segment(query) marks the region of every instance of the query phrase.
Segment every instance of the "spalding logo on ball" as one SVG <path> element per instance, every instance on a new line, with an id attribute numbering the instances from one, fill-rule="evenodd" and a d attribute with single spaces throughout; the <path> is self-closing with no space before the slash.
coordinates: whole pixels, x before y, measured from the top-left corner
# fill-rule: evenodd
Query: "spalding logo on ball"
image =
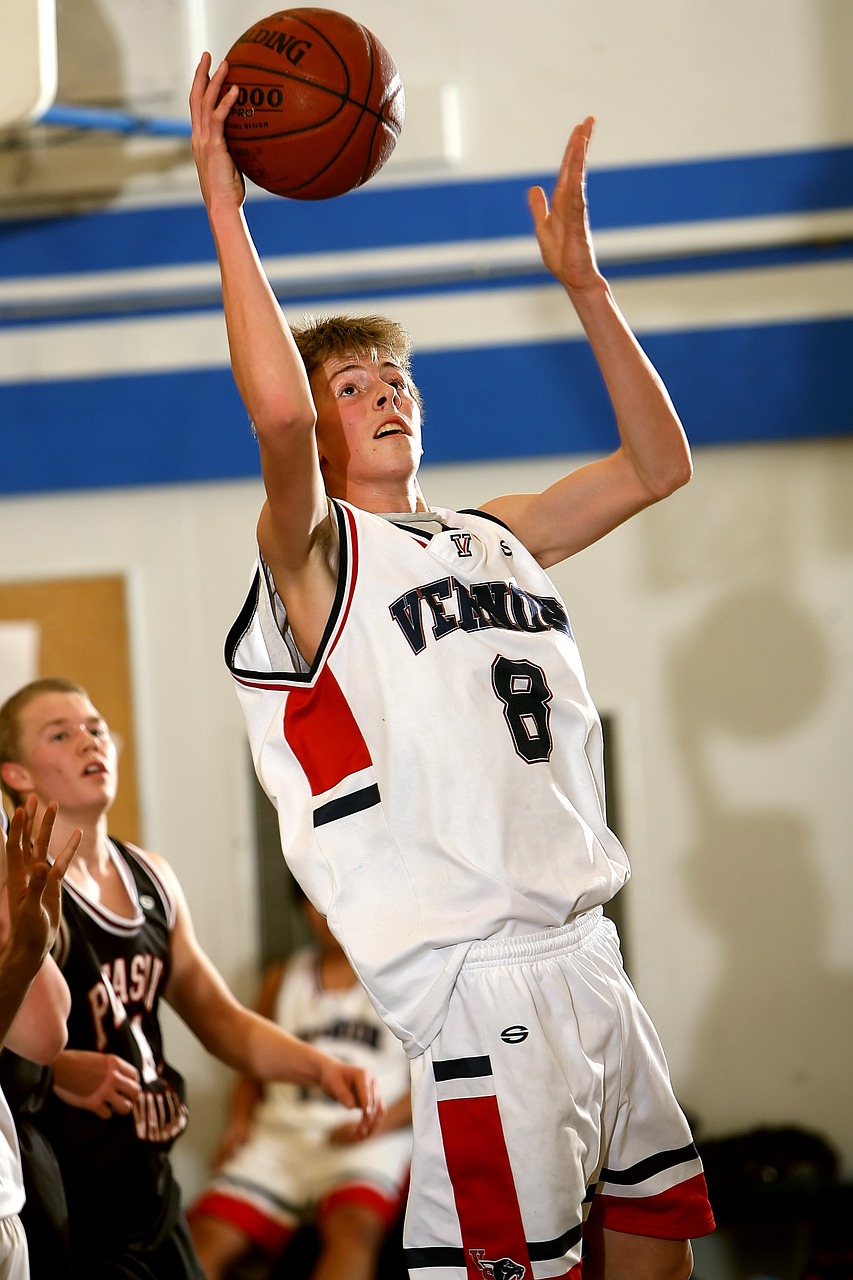
<path id="1" fill-rule="evenodd" d="M 368 29 L 342 13 L 326 9 L 306 8 L 281 11 L 254 24 L 236 41 L 226 56 L 229 69 L 224 88 L 239 85 L 239 95 L 226 123 L 225 138 L 235 164 L 253 183 L 277 195 L 308 200 L 336 197 L 359 186 L 374 176 L 390 157 L 402 129 L 405 113 L 405 94 L 396 64 L 379 40 Z"/>

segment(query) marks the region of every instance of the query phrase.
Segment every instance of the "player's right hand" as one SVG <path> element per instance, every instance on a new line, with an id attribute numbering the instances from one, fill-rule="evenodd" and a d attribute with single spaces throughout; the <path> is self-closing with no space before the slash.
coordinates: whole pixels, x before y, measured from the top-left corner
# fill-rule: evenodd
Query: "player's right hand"
<path id="1" fill-rule="evenodd" d="M 110 1119 L 113 1115 L 126 1116 L 131 1112 L 140 1090 L 139 1074 L 135 1066 L 116 1055 L 80 1050 L 63 1050 L 53 1062 L 54 1093 L 68 1105 L 91 1111 L 102 1119 Z"/>
<path id="2" fill-rule="evenodd" d="M 224 60 L 211 75 L 211 55 L 205 51 L 194 75 L 189 100 L 192 129 L 192 148 L 203 198 L 208 210 L 217 201 L 241 205 L 245 197 L 245 183 L 229 152 L 224 134 L 225 122 L 236 100 L 239 88 L 232 86 L 223 94 L 223 85 L 228 73 L 228 65 Z"/>
<path id="3" fill-rule="evenodd" d="M 319 1084 L 325 1093 L 349 1108 L 361 1108 L 362 1114 L 357 1126 L 359 1135 L 364 1138 L 371 1132 L 385 1112 L 385 1106 L 380 1094 L 378 1083 L 372 1075 L 364 1070 L 328 1056 L 321 1070 Z"/>

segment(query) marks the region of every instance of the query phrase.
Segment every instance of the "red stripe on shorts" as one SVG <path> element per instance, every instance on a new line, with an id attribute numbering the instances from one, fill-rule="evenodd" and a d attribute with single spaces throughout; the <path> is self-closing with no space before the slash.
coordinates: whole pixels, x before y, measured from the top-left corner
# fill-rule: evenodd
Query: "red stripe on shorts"
<path id="1" fill-rule="evenodd" d="M 469 1280 L 481 1280 L 490 1273 L 478 1264 L 477 1257 L 485 1263 L 508 1257 L 523 1266 L 528 1277 L 532 1272 L 514 1182 L 495 1096 L 444 1099 L 438 1102 L 439 1119 L 448 1171 L 453 1189 Z"/>
<path id="2" fill-rule="evenodd" d="M 189 1221 L 206 1216 L 228 1223 L 240 1230 L 258 1246 L 274 1256 L 280 1253 L 295 1231 L 274 1221 L 260 1210 L 244 1201 L 216 1191 L 208 1191 L 192 1206 L 187 1215 Z"/>
<path id="3" fill-rule="evenodd" d="M 590 1212 L 606 1228 L 631 1234 L 678 1240 L 698 1238 L 710 1233 L 716 1228 L 708 1197 L 704 1174 L 699 1174 L 656 1195 L 645 1197 L 625 1197 L 608 1194 L 595 1194 Z"/>
<path id="4" fill-rule="evenodd" d="M 348 1204 L 356 1204 L 371 1210 L 388 1228 L 392 1225 L 402 1206 L 403 1198 L 402 1194 L 393 1199 L 383 1195 L 376 1187 L 363 1183 L 348 1183 L 332 1190 L 318 1206 L 317 1213 L 318 1219 L 338 1206 Z"/>

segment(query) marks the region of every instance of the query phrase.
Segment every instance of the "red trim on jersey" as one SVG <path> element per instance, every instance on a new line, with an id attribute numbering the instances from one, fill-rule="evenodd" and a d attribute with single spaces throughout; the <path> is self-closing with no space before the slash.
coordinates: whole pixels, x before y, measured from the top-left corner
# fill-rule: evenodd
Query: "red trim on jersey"
<path id="1" fill-rule="evenodd" d="M 331 670 L 326 666 L 321 671 L 313 687 L 291 691 L 285 704 L 283 726 L 284 737 L 305 773 L 314 796 L 325 793 L 351 774 L 372 766 L 370 754 L 347 701 Z"/>
<path id="2" fill-rule="evenodd" d="M 351 1183 L 333 1189 L 318 1206 L 316 1215 L 319 1219 L 340 1205 L 356 1204 L 371 1210 L 380 1218 L 387 1229 L 392 1225 L 401 1207 L 402 1196 L 386 1196 L 374 1186 L 362 1183 Z"/>
<path id="3" fill-rule="evenodd" d="M 645 1197 L 623 1197 L 610 1194 L 596 1194 L 593 1198 L 590 1214 L 606 1228 L 630 1234 L 677 1240 L 697 1238 L 710 1233 L 716 1229 L 704 1175 L 700 1174 L 656 1195 Z"/>
<path id="4" fill-rule="evenodd" d="M 266 1215 L 262 1210 L 240 1199 L 219 1191 L 206 1191 L 187 1212 L 189 1222 L 205 1216 L 229 1223 L 241 1231 L 256 1244 L 272 1255 L 279 1254 L 295 1232 L 295 1227 L 288 1227 Z"/>
<path id="5" fill-rule="evenodd" d="M 471 1251 L 477 1249 L 487 1261 L 507 1257 L 526 1268 L 526 1274 L 531 1274 L 531 1265 L 513 1177 L 507 1152 L 496 1097 L 491 1096 L 447 1099 L 438 1102 L 438 1114 L 448 1171 L 453 1188 L 468 1280 L 483 1280 L 483 1272 Z"/>

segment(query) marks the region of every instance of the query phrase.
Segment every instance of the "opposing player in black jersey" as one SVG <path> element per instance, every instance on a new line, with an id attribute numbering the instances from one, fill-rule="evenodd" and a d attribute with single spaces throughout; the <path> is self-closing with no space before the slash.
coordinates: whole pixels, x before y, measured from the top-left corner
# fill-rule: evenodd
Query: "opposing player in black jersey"
<path id="1" fill-rule="evenodd" d="M 196 940 L 186 902 L 174 872 L 164 858 L 110 838 L 106 818 L 117 787 L 116 751 L 107 726 L 83 689 L 64 679 L 42 679 L 22 688 L 0 708 L 0 777 L 14 804 L 34 795 L 42 807 L 49 797 L 58 801 L 57 844 L 73 826 L 83 833 L 73 870 L 67 877 L 62 928 L 54 951 L 72 993 L 67 1046 L 54 1062 L 53 1094 L 41 1120 L 61 1165 L 69 1209 L 74 1277 L 122 1276 L 168 1280 L 201 1276 L 167 1153 L 188 1122 L 182 1077 L 165 1059 L 158 1014 L 160 998 L 167 1000 L 209 1051 L 232 1067 L 267 1080 L 281 1079 L 317 1086 L 347 1106 L 362 1108 L 361 1124 L 369 1131 L 382 1109 L 372 1077 L 301 1042 L 238 1003 Z"/>
<path id="2" fill-rule="evenodd" d="M 265 275 L 242 212 L 245 189 L 224 142 L 224 125 L 237 93 L 204 55 L 190 91 L 194 154 L 220 267 L 231 368 L 259 441 L 265 496 L 257 526 L 258 554 L 251 589 L 226 642 L 226 655 L 245 717 L 257 771 L 278 809 L 284 852 L 297 879 L 335 932 L 376 1006 L 411 1056 L 414 1150 L 404 1241 L 412 1280 L 494 1274 L 592 1280 L 682 1280 L 692 1268 L 690 1238 L 714 1229 L 701 1164 L 673 1090 L 658 1036 L 623 971 L 615 932 L 601 909 L 628 877 L 628 858 L 605 819 L 601 730 L 563 601 L 546 571 L 678 488 L 691 476 L 690 447 L 666 389 L 628 327 L 596 263 L 587 221 L 585 168 L 592 118 L 572 130 L 550 202 L 539 187 L 528 198 L 543 263 L 563 288 L 586 333 L 610 397 L 620 441 L 612 453 L 561 477 L 542 492 L 495 497 L 476 511 L 428 508 L 417 476 L 422 450 L 420 400 L 410 375 L 408 336 L 384 318 L 334 318 L 291 330 Z M 506 388 L 522 430 L 534 430 L 540 407 L 534 373 Z M 459 423 L 480 411 L 476 386 L 466 386 Z"/>

